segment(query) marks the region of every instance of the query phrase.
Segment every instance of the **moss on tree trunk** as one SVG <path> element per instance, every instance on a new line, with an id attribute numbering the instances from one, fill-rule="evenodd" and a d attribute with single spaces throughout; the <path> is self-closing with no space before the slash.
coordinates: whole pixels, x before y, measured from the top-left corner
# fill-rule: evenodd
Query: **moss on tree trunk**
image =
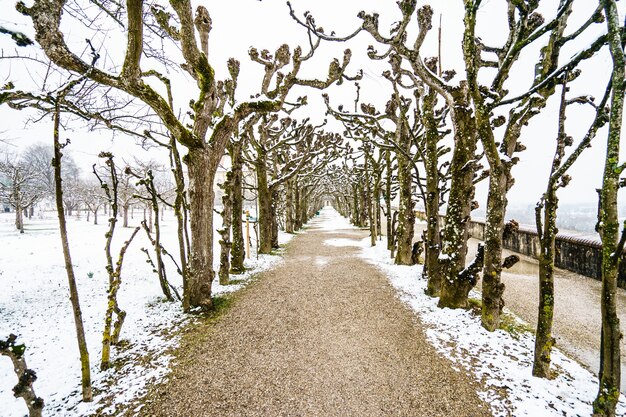
<path id="1" fill-rule="evenodd" d="M 424 271 L 427 278 L 427 285 L 426 294 L 436 298 L 440 295 L 442 283 L 442 275 L 439 269 L 439 256 L 441 245 L 439 218 L 439 207 L 441 199 L 439 169 L 439 154 L 438 143 L 440 138 L 434 112 L 437 95 L 435 89 L 430 89 L 429 93 L 424 97 L 422 122 L 425 128 L 425 150 L 426 196 L 425 207 L 427 226 L 426 231 L 425 254 L 425 266 Z"/>
<path id="2" fill-rule="evenodd" d="M 242 144 L 239 142 L 231 146 L 230 150 L 232 163 L 231 171 L 232 175 L 232 233 L 231 262 L 231 272 L 235 274 L 244 273 L 245 245 L 242 222 L 243 206 L 243 192 L 242 188 L 243 176 L 242 166 L 243 168 L 242 148 Z"/>
<path id="3" fill-rule="evenodd" d="M 510 173 L 507 167 L 501 165 L 492 167 L 489 179 L 489 189 L 487 203 L 487 216 L 485 226 L 485 266 L 483 274 L 482 291 L 482 311 L 481 316 L 483 327 L 490 331 L 496 330 L 500 322 L 500 315 L 504 306 L 503 295 L 505 285 L 501 282 L 502 260 L 502 247 L 504 224 L 504 219 L 507 203 L 506 195 L 510 181 Z"/>
<path id="4" fill-rule="evenodd" d="M 270 254 L 272 249 L 272 199 L 270 190 L 268 186 L 267 169 L 264 157 L 255 164 L 257 179 L 257 187 L 258 195 L 257 195 L 259 211 L 258 215 L 259 237 L 259 253 L 264 254 Z"/>
<path id="5" fill-rule="evenodd" d="M 70 296 L 81 365 L 81 379 L 82 395 L 83 401 L 88 402 L 92 400 L 92 391 L 89 354 L 86 340 L 79 297 L 70 251 L 65 214 L 63 204 L 62 167 L 62 146 L 59 139 L 60 135 L 60 110 L 57 103 L 55 107 L 53 140 L 54 150 L 54 157 L 52 164 L 54 171 L 55 195 L 55 201 L 57 214 L 59 221 L 59 227 Z"/>
<path id="6" fill-rule="evenodd" d="M 553 184 L 549 184 L 549 188 L 544 202 L 545 217 L 542 235 L 540 240 L 541 252 L 539 256 L 539 296 L 538 317 L 535 344 L 533 371 L 534 376 L 546 378 L 550 377 L 551 352 L 555 342 L 552 332 L 554 309 L 554 268 L 556 235 L 558 231 L 556 227 L 556 222 L 558 202 Z"/>
<path id="7" fill-rule="evenodd" d="M 460 87 L 455 93 L 457 105 L 452 115 L 455 144 L 452 157 L 450 171 L 451 181 L 445 220 L 440 260 L 440 269 L 442 276 L 442 284 L 439 306 L 453 308 L 468 308 L 468 292 L 475 286 L 476 281 L 472 279 L 464 279 L 459 275 L 465 268 L 467 249 L 468 230 L 471 210 L 474 197 L 474 186 L 473 181 L 476 169 L 474 164 L 477 141 L 473 111 L 469 105 L 469 99 L 466 88 Z"/>
<path id="8" fill-rule="evenodd" d="M 396 157 L 398 170 L 399 200 L 398 223 L 396 234 L 397 251 L 395 258 L 395 263 L 399 265 L 412 265 L 412 244 L 414 232 L 415 215 L 414 210 L 414 204 L 412 196 L 412 186 L 413 184 L 411 163 L 403 152 L 398 152 Z M 411 142 L 406 123 L 400 118 L 397 128 L 396 137 L 396 144 L 408 155 Z"/>
<path id="9" fill-rule="evenodd" d="M 192 250 L 190 254 L 189 299 L 190 308 L 199 308 L 206 311 L 212 309 L 211 290 L 212 282 L 214 277 L 213 264 L 213 219 L 214 197 L 213 187 L 215 172 L 212 168 L 212 159 L 221 157 L 204 148 L 191 148 L 186 158 L 189 176 L 190 224 Z"/>
<path id="10" fill-rule="evenodd" d="M 622 337 L 616 303 L 617 281 L 620 256 L 623 249 L 623 239 L 626 232 L 626 225 L 620 240 L 617 201 L 620 177 L 625 165 L 619 165 L 620 148 L 625 88 L 625 61 L 619 17 L 615 0 L 602 0 L 607 21 L 609 40 L 609 47 L 613 61 L 611 108 L 605 165 L 602 188 L 600 194 L 599 232 L 602 240 L 602 282 L 601 311 L 602 317 L 601 348 L 598 395 L 593 405 L 594 413 L 605 416 L 614 416 L 616 407 L 620 394 L 620 364 L 620 344 Z"/>

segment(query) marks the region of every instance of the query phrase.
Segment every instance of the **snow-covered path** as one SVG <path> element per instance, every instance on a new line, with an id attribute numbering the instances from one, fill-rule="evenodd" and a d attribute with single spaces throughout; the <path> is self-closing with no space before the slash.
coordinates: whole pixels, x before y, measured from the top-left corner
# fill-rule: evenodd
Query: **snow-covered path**
<path id="1" fill-rule="evenodd" d="M 427 340 L 421 324 L 400 301 L 383 273 L 359 257 L 362 241 L 368 232 L 352 228 L 330 208 L 326 208 L 308 227 L 306 233 L 299 235 L 289 244 L 282 264 L 261 276 L 216 323 L 198 327 L 184 337 L 169 383 L 153 388 L 148 405 L 141 411 L 146 415 L 178 416 L 203 415 L 238 416 L 317 415 L 324 416 L 475 416 L 490 415 L 489 407 L 476 395 L 481 386 L 437 353 Z"/>

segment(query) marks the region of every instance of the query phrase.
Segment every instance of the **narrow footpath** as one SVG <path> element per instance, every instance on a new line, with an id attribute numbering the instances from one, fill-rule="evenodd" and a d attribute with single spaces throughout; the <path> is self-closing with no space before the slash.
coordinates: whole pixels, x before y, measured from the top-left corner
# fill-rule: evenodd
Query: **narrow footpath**
<path id="1" fill-rule="evenodd" d="M 355 243 L 367 236 L 367 231 L 350 229 L 329 231 L 322 227 L 330 217 L 328 208 L 308 226 L 307 231 L 289 242 L 282 264 L 260 276 L 215 323 L 201 326 L 184 335 L 168 382 L 153 389 L 140 415 L 148 416 L 491 416 L 487 405 L 477 397 L 478 384 L 465 374 L 454 370 L 449 361 L 439 356 L 426 340 L 421 324 L 410 310 L 400 302 L 383 274 L 357 256 L 360 250 L 357 246 L 328 246 L 323 243 L 329 239 L 354 239 Z"/>

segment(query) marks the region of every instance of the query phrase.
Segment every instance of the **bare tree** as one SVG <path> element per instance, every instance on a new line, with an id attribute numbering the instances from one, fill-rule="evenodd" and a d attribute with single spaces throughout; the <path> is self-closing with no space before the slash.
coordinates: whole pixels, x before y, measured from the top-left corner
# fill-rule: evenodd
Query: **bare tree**
<path id="1" fill-rule="evenodd" d="M 541 377 L 550 377 L 551 352 L 554 341 L 552 334 L 552 328 L 554 309 L 554 269 L 556 252 L 555 243 L 558 230 L 556 226 L 558 202 L 557 191 L 567 185 L 571 179 L 567 172 L 583 151 L 589 147 L 597 132 L 607 121 L 608 117 L 606 106 L 611 89 L 610 82 L 605 94 L 598 105 L 593 105 L 593 97 L 583 96 L 567 99 L 569 72 L 562 77 L 562 90 L 558 118 L 558 131 L 555 151 L 547 187 L 535 209 L 536 217 L 536 226 L 540 244 L 539 263 L 539 302 L 533 371 L 533 375 Z M 596 115 L 590 127 L 583 138 L 572 152 L 566 155 L 566 149 L 574 144 L 574 139 L 567 134 L 565 125 L 567 107 L 574 104 L 592 104 L 596 109 Z"/>
<path id="2" fill-rule="evenodd" d="M 66 213 L 71 217 L 75 211 L 79 217 L 80 215 L 80 210 L 83 200 L 81 192 L 82 190 L 82 180 L 79 168 L 74 164 L 70 163 L 62 175 L 64 186 L 64 197 L 63 202 Z"/>
<path id="3" fill-rule="evenodd" d="M 112 153 L 102 152 L 99 156 L 105 160 L 106 170 L 110 183 L 106 182 L 96 169 L 95 163 L 92 170 L 98 179 L 111 207 L 109 222 L 109 227 L 105 235 L 106 239 L 105 247 L 106 267 L 109 278 L 108 301 L 105 316 L 105 323 L 102 341 L 102 353 L 100 367 L 103 371 L 110 367 L 110 347 L 118 344 L 122 326 L 127 313 L 119 307 L 117 296 L 122 280 L 121 272 L 123 264 L 124 256 L 130 244 L 141 227 L 136 227 L 129 238 L 120 249 L 117 261 L 114 263 L 111 251 L 112 241 L 116 227 L 119 206 L 118 193 L 118 170 L 115 165 Z M 113 324 L 113 313 L 117 320 Z"/>
<path id="4" fill-rule="evenodd" d="M 87 217 L 86 221 L 90 221 L 90 215 L 93 214 L 93 224 L 98 225 L 98 213 L 100 209 L 108 203 L 108 202 L 103 194 L 99 183 L 92 181 L 80 181 L 80 191 L 82 202 L 87 210 Z"/>
<path id="5" fill-rule="evenodd" d="M 624 180 L 620 178 L 626 168 L 626 163 L 620 163 L 620 146 L 626 84 L 624 49 L 624 26 L 620 25 L 619 16 L 615 0 L 601 0 L 608 26 L 608 43 L 613 62 L 611 106 L 607 142 L 607 149 L 602 187 L 599 192 L 599 208 L 597 228 L 602 241 L 602 288 L 601 305 L 602 321 L 600 366 L 599 377 L 600 381 L 598 395 L 593 405 L 595 415 L 615 416 L 615 410 L 620 394 L 620 344 L 623 336 L 620 330 L 620 322 L 617 313 L 617 282 L 619 264 L 626 240 L 626 222 L 620 236 L 617 203 L 618 189 L 624 185 Z"/>
<path id="6" fill-rule="evenodd" d="M 148 236 L 154 248 L 156 260 L 156 269 L 162 291 L 168 301 L 173 301 L 174 299 L 170 290 L 170 285 L 167 279 L 165 265 L 163 260 L 164 252 L 167 254 L 162 245 L 161 240 L 161 223 L 159 209 L 159 201 L 163 201 L 162 195 L 157 189 L 155 180 L 155 176 L 153 172 L 159 169 L 158 165 L 153 163 L 141 164 L 139 170 L 128 167 L 124 170 L 125 175 L 135 178 L 138 186 L 144 189 L 143 195 L 135 194 L 136 199 L 144 200 L 145 204 L 149 205 L 149 209 L 153 215 L 150 225 L 143 221 L 142 225 Z M 151 225 L 154 225 L 154 239 L 152 235 Z"/>
<path id="7" fill-rule="evenodd" d="M 387 50 L 379 54 L 374 47 L 369 47 L 368 54 L 373 59 L 382 59 L 394 53 L 409 65 L 411 73 L 443 97 L 449 108 L 449 115 L 454 134 L 454 145 L 450 170 L 451 181 L 446 212 L 446 221 L 443 232 L 439 270 L 443 277 L 439 303 L 439 307 L 462 308 L 468 307 L 468 294 L 477 282 L 477 274 L 468 274 L 465 265 L 470 214 L 477 205 L 473 202 L 476 172 L 480 167 L 479 160 L 481 156 L 476 154 L 478 139 L 475 128 L 476 122 L 470 93 L 467 82 L 462 81 L 457 84 L 450 83 L 454 73 L 444 78 L 433 72 L 426 65 L 421 52 L 422 46 L 428 33 L 432 28 L 432 8 L 426 5 L 418 9 L 416 0 L 403 0 L 398 2 L 398 8 L 402 15 L 400 21 L 394 23 L 386 35 L 380 31 L 378 14 L 358 13 L 363 24 L 352 33 L 343 37 L 316 32 L 320 38 L 331 41 L 348 41 L 361 32 L 369 33 L 372 38 Z M 300 24 L 309 30 L 315 30 L 317 26 L 313 17 L 307 12 L 304 20 L 298 18 L 292 10 L 291 15 Z M 418 33 L 410 39 L 407 29 L 410 23 L 416 16 L 418 24 Z"/>
<path id="8" fill-rule="evenodd" d="M 137 201 L 136 196 L 137 191 L 135 185 L 136 179 L 125 170 L 118 173 L 119 182 L 118 185 L 118 197 L 120 206 L 122 211 L 123 221 L 123 227 L 128 227 L 129 211 L 132 205 Z"/>
<path id="9" fill-rule="evenodd" d="M 100 85 L 110 87 L 136 98 L 147 105 L 158 117 L 173 138 L 189 150 L 186 161 L 188 167 L 192 246 L 190 276 L 184 299 L 185 309 L 198 308 L 206 310 L 211 308 L 212 259 L 213 225 L 213 185 L 216 171 L 228 141 L 241 120 L 252 114 L 276 111 L 281 109 L 293 85 L 305 85 L 317 87 L 329 85 L 341 79 L 350 58 L 350 52 L 345 53 L 343 62 L 332 61 L 327 81 L 307 80 L 297 78 L 302 62 L 312 57 L 297 48 L 292 56 L 281 55 L 280 66 L 284 66 L 291 61 L 293 70 L 276 78 L 277 70 L 265 72 L 264 84 L 269 86 L 273 78 L 277 80 L 276 87 L 257 99 L 242 103 L 236 103 L 234 97 L 240 65 L 234 60 L 229 61 L 230 79 L 219 83 L 209 60 L 209 35 L 212 25 L 208 10 L 203 6 L 198 7 L 194 18 L 190 0 L 171 2 L 171 9 L 167 9 L 156 3 L 151 8 L 152 15 L 144 15 L 142 0 L 133 0 L 126 3 L 126 31 L 128 37 L 123 64 L 110 71 L 95 68 L 70 49 L 61 28 L 63 10 L 68 5 L 67 0 L 37 0 L 30 8 L 20 1 L 17 6 L 19 11 L 31 17 L 35 31 L 35 38 L 53 64 L 72 72 L 82 74 Z M 197 97 L 191 104 L 192 121 L 189 125 L 158 91 L 145 81 L 148 76 L 163 81 L 168 79 L 155 70 L 143 70 L 141 60 L 150 45 L 147 28 L 159 31 L 164 38 L 176 44 L 181 52 L 184 63 L 181 67 L 197 82 Z M 174 14 L 178 19 L 178 28 L 170 23 Z"/>
<path id="10" fill-rule="evenodd" d="M 24 212 L 29 209 L 35 204 L 43 198 L 45 191 L 37 180 L 37 171 L 21 158 L 11 157 L 7 154 L 0 163 L 0 200 L 10 205 L 15 211 L 15 227 L 22 233 L 24 233 Z"/>
<path id="11" fill-rule="evenodd" d="M 55 194 L 55 200 L 61 238 L 66 271 L 68 279 L 69 289 L 80 357 L 81 365 L 81 373 L 82 393 L 83 401 L 87 402 L 92 400 L 91 374 L 89 355 L 86 340 L 79 297 L 70 251 L 64 207 L 63 206 L 63 195 L 62 158 L 63 156 L 62 149 L 69 143 L 61 144 L 60 139 L 60 125 L 61 113 L 60 102 L 67 93 L 82 80 L 78 79 L 68 83 L 64 88 L 60 90 L 56 97 L 54 107 L 54 129 L 53 134 L 54 156 L 52 163 L 54 170 Z"/>
<path id="12" fill-rule="evenodd" d="M 18 378 L 18 383 L 13 389 L 14 396 L 23 398 L 28 409 L 29 413 L 29 417 L 41 417 L 44 404 L 44 400 L 36 395 L 32 385 L 37 378 L 35 371 L 28 368 L 24 357 L 25 345 L 16 343 L 17 337 L 11 333 L 6 341 L 0 339 L 0 356 L 7 356 L 11 359 L 15 373 Z"/>
<path id="13" fill-rule="evenodd" d="M 247 156 L 248 160 L 255 168 L 257 180 L 259 211 L 260 253 L 270 253 L 272 249 L 278 247 L 278 225 L 277 208 L 283 184 L 298 174 L 304 167 L 308 167 L 313 171 L 317 169 L 317 165 L 322 165 L 333 159 L 329 150 L 341 141 L 340 137 L 326 133 L 320 130 L 323 125 L 313 126 L 306 120 L 300 122 L 286 118 L 279 121 L 277 115 L 269 118 L 259 119 L 258 130 L 258 135 L 254 133 L 252 125 L 247 126 L 246 135 L 251 145 Z M 306 165 L 313 161 L 317 161 L 313 167 Z"/>
<path id="14" fill-rule="evenodd" d="M 574 29 L 570 35 L 564 34 L 572 8 L 573 0 L 560 0 L 554 19 L 547 22 L 537 10 L 539 2 L 525 3 L 508 1 L 508 19 L 509 29 L 502 47 L 493 47 L 483 44 L 476 36 L 479 2 L 465 0 L 465 31 L 462 45 L 467 80 L 476 116 L 476 126 L 489 166 L 489 186 L 485 235 L 485 267 L 482 284 L 482 325 L 488 330 L 493 331 L 498 328 L 503 305 L 504 285 L 501 281 L 501 272 L 505 265 L 502 258 L 502 237 L 507 206 L 507 193 L 515 182 L 510 170 L 519 161 L 515 154 L 526 149 L 520 139 L 523 128 L 544 108 L 548 99 L 554 93 L 558 75 L 574 68 L 580 61 L 593 55 L 605 42 L 605 37 L 600 37 L 559 68 L 560 50 L 599 20 L 598 10 L 594 11 L 580 27 Z M 528 61 L 519 59 L 524 50 L 540 39 L 547 39 L 535 67 L 535 80 L 521 95 L 511 96 L 504 86 L 516 64 L 523 65 Z M 508 117 L 494 115 L 494 110 L 498 107 L 514 104 L 509 112 Z M 489 69 L 491 83 L 486 85 L 479 78 L 479 74 L 486 73 L 483 69 Z M 496 137 L 495 128 L 505 125 L 503 138 Z M 514 263 L 509 259 L 505 267 L 511 267 Z"/>
<path id="15" fill-rule="evenodd" d="M 54 198 L 55 193 L 54 174 L 54 169 L 51 163 L 54 156 L 54 149 L 41 143 L 28 146 L 22 153 L 22 158 L 26 164 L 30 166 L 35 171 L 36 179 L 40 186 L 45 192 L 45 198 Z M 73 181 L 76 174 L 80 172 L 73 158 L 69 154 L 64 156 L 65 160 L 62 166 L 62 175 L 64 180 L 68 182 Z"/>

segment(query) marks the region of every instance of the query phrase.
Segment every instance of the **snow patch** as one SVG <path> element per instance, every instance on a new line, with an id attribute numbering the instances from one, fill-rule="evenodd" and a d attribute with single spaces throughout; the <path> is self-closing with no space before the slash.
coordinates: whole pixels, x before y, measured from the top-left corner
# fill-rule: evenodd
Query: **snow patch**
<path id="1" fill-rule="evenodd" d="M 317 256 L 315 259 L 315 264 L 319 266 L 324 266 L 328 264 L 329 262 L 328 257 L 321 256 Z"/>
<path id="2" fill-rule="evenodd" d="M 361 241 L 353 239 L 345 238 L 333 238 L 331 239 L 327 239 L 324 241 L 324 245 L 330 246 L 341 247 L 361 247 L 364 245 Z"/>
<path id="3" fill-rule="evenodd" d="M 179 302 L 165 302 L 158 281 L 140 248 L 152 248 L 144 232 L 140 231 L 127 251 L 122 271 L 122 283 L 118 296 L 120 307 L 128 313 L 121 332 L 122 347 L 113 347 L 111 355 L 115 370 L 100 371 L 101 341 L 108 283 L 103 249 L 107 227 L 105 215 L 101 217 L 101 225 L 94 225 L 72 217 L 68 218 L 69 240 L 79 293 L 91 364 L 94 399 L 93 403 L 82 403 L 81 398 L 80 363 L 57 222 L 53 217 L 28 220 L 24 235 L 14 231 L 14 215 L 1 213 L 0 218 L 0 239 L 2 243 L 0 260 L 0 338 L 5 338 L 11 333 L 18 335 L 18 342 L 26 345 L 25 358 L 28 366 L 36 372 L 35 393 L 45 400 L 44 415 L 81 416 L 90 414 L 115 415 L 117 406 L 124 404 L 137 408 L 136 399 L 146 393 L 148 387 L 163 380 L 167 376 L 172 357 L 168 352 L 178 345 L 180 329 L 194 322 L 193 316 L 185 315 Z M 25 416 L 27 412 L 23 400 L 14 398 L 11 391 L 17 382 L 10 360 L 0 356 L 0 416 L 5 417 Z M 239 281 L 237 285 L 220 286 L 216 279 L 212 286 L 214 295 L 226 294 L 241 289 L 254 274 L 269 269 L 282 260 L 280 256 L 262 255 L 256 257 L 253 252 L 252 258 L 245 261 L 246 273 L 230 277 Z M 173 255 L 177 253 L 176 220 L 169 211 L 162 223 L 163 246 Z M 113 257 L 134 229 L 119 226 L 116 230 L 113 242 Z M 182 283 L 169 259 L 165 259 L 169 282 L 181 291 Z M 214 269 L 219 268 L 219 245 L 215 238 L 214 255 Z M 285 243 L 294 236 L 280 233 L 279 242 Z M 221 219 L 217 215 L 214 224 L 221 225 Z M 140 223 L 138 218 L 130 222 Z"/>

